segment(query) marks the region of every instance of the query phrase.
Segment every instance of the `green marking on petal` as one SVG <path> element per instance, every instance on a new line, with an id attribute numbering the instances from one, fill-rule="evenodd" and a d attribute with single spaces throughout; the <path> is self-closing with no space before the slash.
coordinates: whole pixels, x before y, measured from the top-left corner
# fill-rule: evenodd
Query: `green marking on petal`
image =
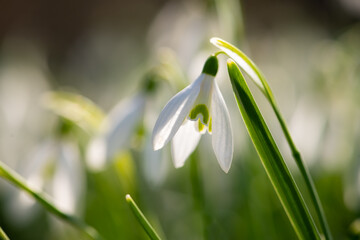
<path id="1" fill-rule="evenodd" d="M 191 110 L 189 116 L 191 120 L 195 120 L 197 118 L 198 114 L 201 114 L 203 116 L 203 120 L 202 118 L 204 124 L 207 124 L 209 120 L 209 112 L 207 106 L 204 104 L 198 104 Z"/>
<path id="2" fill-rule="evenodd" d="M 212 131 L 212 118 L 210 118 L 208 129 L 208 132 L 211 133 Z"/>
<path id="3" fill-rule="evenodd" d="M 202 124 L 200 120 L 198 122 L 198 131 L 201 132 L 203 131 L 205 126 Z"/>

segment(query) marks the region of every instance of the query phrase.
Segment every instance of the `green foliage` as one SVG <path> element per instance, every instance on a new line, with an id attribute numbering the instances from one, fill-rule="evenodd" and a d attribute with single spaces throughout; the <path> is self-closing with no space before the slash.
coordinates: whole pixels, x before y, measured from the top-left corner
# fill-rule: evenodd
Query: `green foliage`
<path id="1" fill-rule="evenodd" d="M 125 198 L 135 216 L 139 222 L 150 238 L 152 240 L 160 240 L 160 237 L 151 225 L 135 202 L 128 193 Z"/>
<path id="2" fill-rule="evenodd" d="M 8 236 L 6 234 L 0 226 L 0 239 L 3 240 L 9 240 Z"/>
<path id="3" fill-rule="evenodd" d="M 98 131 L 102 122 L 104 118 L 104 114 L 92 101 L 88 99 L 83 96 L 73 93 L 67 92 L 62 92 L 50 92 L 45 95 L 43 99 L 43 102 L 45 106 L 56 114 L 72 122 L 80 127 L 85 131 L 89 133 L 94 133 Z"/>
<path id="4" fill-rule="evenodd" d="M 283 132 L 291 150 L 293 156 L 299 169 L 306 184 L 307 189 L 310 194 L 311 200 L 320 221 L 321 227 L 326 238 L 330 240 L 332 239 L 331 233 L 317 192 L 311 176 L 309 171 L 303 161 L 299 151 L 298 151 L 292 138 L 289 131 L 284 119 L 279 109 L 270 87 L 267 82 L 264 76 L 260 70 L 250 58 L 246 56 L 243 52 L 231 44 L 221 39 L 217 38 L 213 38 L 209 41 L 212 43 L 235 61 L 249 76 L 260 89 L 264 94 L 267 98 L 279 122 Z"/>
<path id="5" fill-rule="evenodd" d="M 262 117 L 242 75 L 236 64 L 232 61 L 228 61 L 228 70 L 235 95 L 238 102 L 239 108 L 246 126 L 260 158 L 278 196 L 297 234 L 300 239 L 320 239 L 320 236 L 318 232 L 301 195 L 277 147 Z"/>

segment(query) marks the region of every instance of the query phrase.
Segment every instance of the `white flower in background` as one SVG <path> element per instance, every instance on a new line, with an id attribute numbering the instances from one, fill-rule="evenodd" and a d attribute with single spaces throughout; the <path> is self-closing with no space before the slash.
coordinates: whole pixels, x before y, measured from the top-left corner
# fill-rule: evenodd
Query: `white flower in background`
<path id="1" fill-rule="evenodd" d="M 214 79 L 218 69 L 218 59 L 214 56 L 210 56 L 205 63 L 202 73 L 194 82 L 174 96 L 166 105 L 162 111 L 155 125 L 152 138 L 153 148 L 155 151 L 160 149 L 172 139 L 172 155 L 175 167 L 179 167 L 183 166 L 185 161 L 195 149 L 200 139 L 201 135 L 207 132 L 212 135 L 212 145 L 217 159 L 223 171 L 228 172 L 231 165 L 233 153 L 233 140 L 229 114 L 222 95 Z"/>
<path id="2" fill-rule="evenodd" d="M 136 128 L 140 122 L 144 114 L 145 104 L 145 94 L 140 94 L 121 102 L 113 108 L 102 124 L 101 131 L 94 139 L 92 139 L 87 150 L 87 163 L 90 169 L 97 171 L 105 167 L 106 165 L 113 157 L 127 146 Z"/>
<path id="3" fill-rule="evenodd" d="M 84 193 L 85 178 L 85 174 L 81 165 L 78 149 L 75 144 L 65 141 L 59 141 L 47 141 L 39 145 L 26 161 L 24 162 L 19 170 L 20 174 L 24 177 L 29 185 L 34 188 L 45 192 L 50 195 L 56 206 L 63 211 L 70 214 L 74 214 L 79 213 L 80 201 Z M 24 223 L 31 220 L 34 215 L 39 211 L 35 200 L 26 193 L 22 191 L 13 191 L 9 200 L 7 210 L 10 211 L 8 216 L 19 224 Z"/>
<path id="4" fill-rule="evenodd" d="M 168 170 L 168 163 L 167 161 L 163 161 L 163 159 L 166 159 L 170 152 L 166 151 L 153 151 L 153 150 L 150 133 L 146 135 L 145 143 L 143 149 L 143 164 L 141 164 L 146 181 L 154 186 L 159 186 L 164 180 L 167 174 Z"/>
<path id="5" fill-rule="evenodd" d="M 141 131 L 145 137 L 143 140 L 142 153 L 144 164 L 142 164 L 145 179 L 153 185 L 159 185 L 165 177 L 167 165 L 162 159 L 164 154 L 160 152 L 153 152 L 152 147 L 151 140 L 147 133 L 150 128 L 156 119 L 152 111 L 146 111 L 154 107 L 145 107 L 156 104 L 153 97 L 156 92 L 158 76 L 149 71 L 149 75 L 146 75 L 141 89 L 139 93 L 132 97 L 124 100 L 117 104 L 110 112 L 103 121 L 101 125 L 100 130 L 90 142 L 87 149 L 86 156 L 87 166 L 94 171 L 100 171 L 119 156 L 132 147 L 130 143 L 133 138 L 137 133 L 138 127 L 141 127 Z"/>

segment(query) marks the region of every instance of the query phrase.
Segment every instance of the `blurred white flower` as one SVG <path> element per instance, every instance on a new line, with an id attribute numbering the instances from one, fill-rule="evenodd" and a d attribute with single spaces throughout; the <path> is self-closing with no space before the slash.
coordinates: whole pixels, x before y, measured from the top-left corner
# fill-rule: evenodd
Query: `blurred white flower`
<path id="1" fill-rule="evenodd" d="M 90 169 L 95 170 L 101 170 L 113 157 L 127 146 L 131 137 L 142 118 L 144 114 L 145 104 L 145 95 L 140 93 L 132 98 L 122 101 L 113 108 L 102 124 L 100 133 L 92 139 L 87 149 L 87 163 Z"/>
<path id="2" fill-rule="evenodd" d="M 222 95 L 214 78 L 218 69 L 218 61 L 215 56 L 211 56 L 207 60 L 204 66 L 202 73 L 194 82 L 174 96 L 167 104 L 162 111 L 154 127 L 152 139 L 154 150 L 159 150 L 172 139 L 172 154 L 175 167 L 179 167 L 183 166 L 185 161 L 195 149 L 200 139 L 201 135 L 207 132 L 212 135 L 212 144 L 215 154 L 220 165 L 224 172 L 228 172 L 231 165 L 233 153 L 233 140 L 229 114 Z"/>
<path id="3" fill-rule="evenodd" d="M 54 141 L 50 140 L 45 142 L 38 146 L 19 170 L 21 175 L 26 179 L 27 183 L 33 188 L 44 191 L 51 196 L 56 206 L 63 211 L 70 214 L 79 213 L 79 203 L 84 192 L 85 176 L 80 162 L 78 149 L 74 144 L 66 141 Z M 14 191 L 8 202 L 9 206 L 7 209 L 12 213 L 7 214 L 18 223 L 25 223 L 30 220 L 36 214 L 38 209 L 35 200 L 21 191 Z"/>
<path id="4" fill-rule="evenodd" d="M 162 161 L 167 157 L 169 153 L 166 151 L 153 151 L 152 145 L 151 142 L 151 137 L 147 136 L 145 140 L 144 150 L 143 155 L 144 163 L 143 161 L 142 167 L 145 179 L 154 186 L 158 186 L 162 183 L 166 176 L 168 171 L 168 166 L 167 161 Z"/>
<path id="5" fill-rule="evenodd" d="M 157 104 L 153 97 L 157 86 L 157 75 L 155 76 L 153 72 L 149 72 L 149 75 L 145 75 L 145 80 L 139 93 L 118 103 L 110 112 L 103 121 L 101 125 L 100 130 L 89 143 L 86 154 L 86 159 L 88 167 L 93 171 L 100 171 L 105 168 L 108 164 L 127 150 L 133 147 L 131 144 L 134 136 L 140 133 L 141 141 L 135 143 L 140 143 L 142 151 L 143 161 L 142 167 L 145 179 L 153 185 L 159 185 L 166 176 L 167 165 L 161 160 L 164 154 L 159 152 L 153 152 L 151 144 L 151 140 L 148 136 L 148 131 L 156 119 L 152 110 Z M 155 97 L 159 97 L 158 93 Z M 137 132 L 138 129 L 142 131 Z"/>

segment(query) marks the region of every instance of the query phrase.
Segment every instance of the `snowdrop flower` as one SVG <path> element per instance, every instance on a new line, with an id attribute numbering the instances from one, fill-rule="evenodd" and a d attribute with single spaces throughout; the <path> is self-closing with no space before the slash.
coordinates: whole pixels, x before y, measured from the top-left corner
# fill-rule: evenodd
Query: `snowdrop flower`
<path id="1" fill-rule="evenodd" d="M 166 162 L 161 161 L 164 154 L 161 152 L 155 152 L 152 150 L 151 137 L 148 137 L 148 131 L 155 121 L 156 117 L 150 109 L 153 109 L 155 102 L 153 97 L 157 90 L 160 76 L 157 68 L 156 71 L 149 71 L 144 77 L 139 93 L 118 103 L 110 112 L 103 121 L 101 125 L 100 130 L 90 141 L 86 151 L 86 162 L 89 169 L 96 172 L 104 169 L 121 154 L 133 148 L 131 143 L 133 136 L 142 137 L 137 139 L 137 144 L 142 144 L 136 146 L 138 150 L 143 150 L 142 155 L 144 162 L 142 165 L 145 179 L 152 184 L 156 185 L 160 184 L 165 177 L 166 173 Z"/>
<path id="2" fill-rule="evenodd" d="M 56 206 L 63 211 L 70 214 L 80 214 L 79 209 L 84 192 L 85 180 L 85 173 L 82 168 L 78 148 L 74 143 L 67 140 L 47 140 L 39 145 L 30 155 L 26 162 L 22 164 L 19 170 L 22 176 L 26 179 L 28 184 L 35 189 L 42 190 L 51 196 Z M 24 224 L 31 220 L 37 214 L 39 209 L 35 200 L 22 191 L 14 191 L 9 199 L 7 209 L 9 218 L 19 224 Z"/>
<path id="3" fill-rule="evenodd" d="M 229 114 L 222 95 L 214 78 L 218 69 L 218 59 L 214 56 L 210 56 L 207 60 L 200 76 L 194 82 L 174 96 L 167 104 L 162 111 L 155 125 L 152 136 L 153 148 L 155 151 L 160 149 L 172 139 L 172 157 L 176 168 L 183 166 L 185 161 L 195 149 L 200 139 L 201 135 L 207 132 L 212 135 L 212 145 L 217 159 L 223 171 L 227 173 L 231 165 L 233 153 L 233 140 Z"/>
<path id="4" fill-rule="evenodd" d="M 117 104 L 110 112 L 102 124 L 101 131 L 94 139 L 92 139 L 87 150 L 87 163 L 89 168 L 94 171 L 98 171 L 102 169 L 112 160 L 115 155 L 125 148 L 130 138 L 134 133 L 137 126 L 140 122 L 144 113 L 145 103 L 145 97 L 142 93 L 129 99 L 127 99 Z"/>

